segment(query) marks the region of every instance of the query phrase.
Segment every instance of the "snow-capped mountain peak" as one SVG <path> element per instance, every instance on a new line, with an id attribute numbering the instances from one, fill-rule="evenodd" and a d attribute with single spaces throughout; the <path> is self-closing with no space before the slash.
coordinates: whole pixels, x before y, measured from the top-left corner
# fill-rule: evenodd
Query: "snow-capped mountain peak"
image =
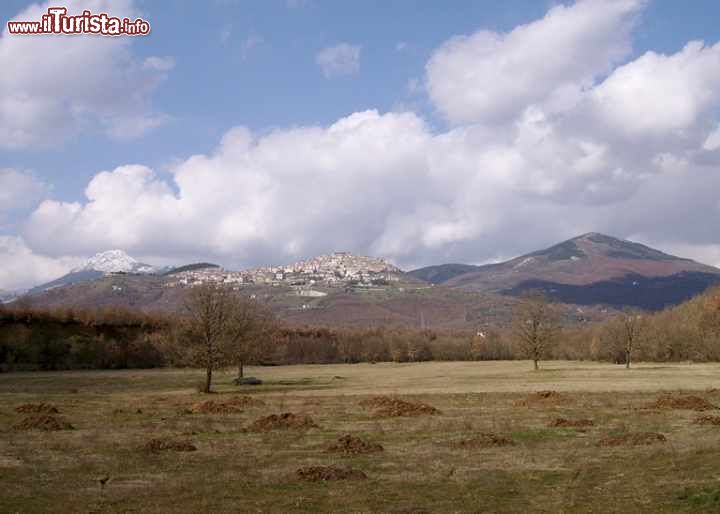
<path id="1" fill-rule="evenodd" d="M 99 253 L 90 258 L 81 266 L 72 270 L 73 272 L 88 271 L 96 271 L 106 273 L 118 272 L 133 273 L 153 273 L 157 270 L 155 267 L 145 264 L 139 262 L 121 250 L 112 250 Z"/>

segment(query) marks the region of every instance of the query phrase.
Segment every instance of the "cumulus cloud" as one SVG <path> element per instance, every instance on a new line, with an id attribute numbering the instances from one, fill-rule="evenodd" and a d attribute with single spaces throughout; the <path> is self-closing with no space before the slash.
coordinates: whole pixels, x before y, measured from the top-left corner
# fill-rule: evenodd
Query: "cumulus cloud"
<path id="1" fill-rule="evenodd" d="M 87 185 L 84 202 L 43 201 L 30 217 L 22 232 L 26 245 L 42 255 L 58 258 L 120 247 L 134 254 L 182 260 L 184 256 L 201 256 L 235 268 L 258 264 L 281 263 L 339 249 L 388 257 L 404 267 L 441 262 L 486 262 L 510 257 L 583 232 L 598 231 L 635 239 L 705 261 L 719 255 L 720 189 L 718 127 L 720 46 L 691 43 L 671 55 L 649 52 L 627 62 L 628 36 L 641 2 L 614 0 L 604 2 L 590 0 L 554 8 L 542 19 L 502 35 L 482 33 L 444 43 L 428 64 L 427 86 L 432 89 L 439 56 L 448 63 L 462 63 L 482 75 L 497 76 L 501 85 L 517 71 L 520 88 L 509 87 L 507 100 L 495 86 L 458 77 L 457 104 L 437 90 L 429 96 L 454 125 L 443 133 L 431 130 L 423 119 L 411 112 L 378 113 L 372 110 L 351 114 L 329 125 L 280 129 L 260 135 L 240 126 L 228 131 L 212 153 L 192 156 L 178 163 L 170 175 L 140 165 L 127 165 L 98 173 Z M 526 53 L 536 57 L 541 38 L 556 50 L 558 64 L 520 58 Z M 489 54 L 484 40 L 490 37 L 503 59 Z M 561 34 L 567 25 L 573 39 Z M 535 83 L 537 91 L 522 86 Z"/>
<path id="2" fill-rule="evenodd" d="M 667 134 L 683 137 L 704 118 L 711 122 L 713 116 L 712 109 L 720 99 L 720 43 L 713 46 L 706 46 L 700 41 L 689 42 L 680 52 L 668 56 L 649 51 L 636 60 L 617 68 L 610 76 L 592 91 L 591 98 L 598 118 L 605 122 L 612 131 L 619 131 L 626 137 L 650 137 Z"/>
<path id="3" fill-rule="evenodd" d="M 33 213 L 24 231 L 32 246 L 42 251 L 91 253 L 95 248 L 119 247 L 146 254 L 205 252 L 212 255 L 231 256 L 241 262 L 260 262 L 264 259 L 277 260 L 320 251 L 331 246 L 362 250 L 383 230 L 386 216 L 411 204 L 418 185 L 425 184 L 423 148 L 431 138 L 422 120 L 410 113 L 380 115 L 374 111 L 352 114 L 328 127 L 307 127 L 276 131 L 258 139 L 245 128 L 236 128 L 227 132 L 214 154 L 193 156 L 178 165 L 174 171 L 171 184 L 146 166 L 125 166 L 97 174 L 86 189 L 87 203 L 45 201 Z M 348 230 L 363 217 L 368 233 Z"/>
<path id="4" fill-rule="evenodd" d="M 316 56 L 316 62 L 321 69 L 326 78 L 330 78 L 343 75 L 351 75 L 359 73 L 360 65 L 361 47 L 357 45 L 353 45 L 346 43 L 340 43 L 340 44 L 322 49 Z"/>
<path id="5" fill-rule="evenodd" d="M 429 96 L 445 118 L 453 124 L 474 123 L 496 124 L 513 118 L 529 105 L 538 104 L 557 109 L 573 104 L 583 89 L 591 85 L 594 79 L 607 72 L 631 51 L 630 34 L 635 18 L 631 16 L 643 6 L 644 0 L 582 0 L 571 6 L 559 5 L 549 10 L 544 18 L 516 28 L 508 33 L 499 33 L 482 30 L 468 36 L 459 36 L 452 38 L 435 51 L 426 66 Z"/>
<path id="6" fill-rule="evenodd" d="M 134 137 L 158 126 L 165 118 L 151 109 L 150 100 L 152 92 L 175 63 L 171 58 L 150 57 L 141 62 L 131 52 L 131 38 L 47 36 L 27 37 L 9 35 L 6 27 L 0 36 L 0 68 L 4 70 L 0 77 L 0 147 L 21 148 L 54 145 L 75 134 L 85 131 L 101 131 L 113 137 Z M 86 9 L 96 12 L 108 12 L 115 16 L 135 18 L 139 15 L 131 0 L 71 0 L 63 4 L 71 14 L 79 13 Z M 31 5 L 15 16 L 14 20 L 29 21 L 38 20 L 46 11 L 51 2 Z"/>
<path id="7" fill-rule="evenodd" d="M 52 280 L 66 273 L 79 264 L 79 260 L 75 258 L 53 258 L 42 255 L 36 253 L 26 245 L 22 238 L 15 236 L 0 236 L 0 261 L 2 265 L 0 269 L 0 288 L 11 291 L 26 288 Z"/>

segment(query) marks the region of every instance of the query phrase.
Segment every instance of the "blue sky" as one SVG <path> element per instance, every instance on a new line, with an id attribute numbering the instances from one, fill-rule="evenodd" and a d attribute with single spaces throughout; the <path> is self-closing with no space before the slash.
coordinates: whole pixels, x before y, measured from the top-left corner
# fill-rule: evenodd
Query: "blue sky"
<path id="1" fill-rule="evenodd" d="M 429 93 L 431 59 L 454 37 L 488 31 L 502 37 L 527 24 L 547 22 L 553 9 L 604 11 L 603 2 L 548 2 L 523 0 L 430 2 L 424 1 L 265 1 L 157 2 L 101 2 L 109 12 L 127 10 L 141 15 L 153 25 L 151 35 L 121 42 L 122 48 L 108 51 L 127 70 L 128 83 L 115 95 L 132 94 L 140 100 L 116 105 L 106 113 L 98 102 L 82 104 L 83 122 L 62 120 L 63 106 L 54 120 L 62 130 L 36 137 L 28 124 L 28 141 L 0 146 L 0 167 L 32 176 L 42 189 L 33 199 L 0 213 L 0 233 L 41 259 L 26 281 L 57 271 L 79 257 L 115 244 L 143 257 L 169 262 L 204 256 L 238 268 L 270 257 L 278 260 L 306 257 L 315 251 L 332 251 L 333 240 L 316 243 L 313 226 L 292 225 L 290 233 L 307 231 L 307 235 L 289 243 L 287 232 L 275 232 L 256 222 L 242 231 L 230 230 L 232 245 L 205 240 L 195 248 L 185 241 L 162 242 L 161 229 L 139 237 L 93 238 L 92 231 L 69 218 L 64 226 L 72 236 L 54 246 L 40 225 L 48 225 L 37 211 L 41 201 L 88 206 L 85 190 L 98 173 L 136 164 L 152 169 L 153 179 L 177 197 L 185 196 L 173 172 L 195 153 L 212 157 L 230 128 L 245 126 L 257 142 L 265 136 L 302 127 L 328 127 L 351 114 L 372 109 L 380 113 L 411 113 L 424 124 L 421 133 L 434 143 L 472 129 L 481 146 L 489 143 L 482 130 L 501 132 L 518 123 L 520 110 L 540 105 L 546 116 L 570 126 L 586 115 L 561 116 L 533 95 L 519 94 L 518 108 L 498 118 L 459 117 L 448 99 Z M 415 204 L 411 194 L 399 194 L 377 208 L 383 217 L 369 219 L 360 202 L 355 213 L 330 212 L 326 215 L 373 228 L 353 239 L 340 227 L 330 227 L 329 233 L 344 234 L 337 243 L 365 253 L 384 253 L 406 266 L 448 260 L 480 262 L 502 258 L 586 229 L 609 231 L 624 237 L 633 237 L 715 263 L 720 261 L 718 242 L 702 230 L 654 229 L 640 212 L 630 215 L 631 220 L 610 221 L 600 208 L 588 213 L 588 205 L 616 206 L 629 200 L 606 181 L 633 168 L 639 181 L 654 173 L 639 162 L 658 162 L 659 154 L 686 155 L 691 150 L 644 138 L 649 154 L 640 156 L 622 146 L 626 160 L 584 186 L 583 195 L 609 188 L 605 196 L 572 203 L 567 200 L 580 189 L 576 178 L 568 179 L 566 188 L 550 169 L 552 180 L 529 192 L 519 188 L 488 193 L 499 202 L 492 212 L 473 219 L 473 207 L 457 195 L 447 194 L 423 205 Z M 720 3 L 711 0 L 669 1 L 611 0 L 608 4 L 633 4 L 594 37 L 613 54 L 580 77 L 568 63 L 548 87 L 548 95 L 572 82 L 585 92 L 599 86 L 620 66 L 634 62 L 647 53 L 671 55 L 680 53 L 690 40 L 703 40 L 709 49 L 720 39 Z M 508 205 L 514 223 L 538 219 L 535 213 L 518 214 L 513 202 L 525 202 L 527 195 L 542 195 L 537 204 L 554 203 L 557 208 L 543 218 L 548 229 L 522 240 L 500 237 L 507 231 L 497 219 L 499 206 Z M 318 62 L 318 53 L 342 43 L 360 49 L 353 70 L 326 76 Z M 128 137 L 114 137 L 96 125 L 124 119 L 126 108 L 135 117 L 158 120 L 156 127 Z M 42 54 L 32 80 L 58 84 L 57 104 L 70 106 L 79 78 L 46 74 Z M 703 102 L 701 113 L 681 129 L 706 141 L 716 124 L 718 102 Z M 5 69 L 11 76 L 26 49 L 5 32 Z M 267 211 L 243 211 L 243 219 L 295 218 L 299 211 L 284 212 L 275 207 Z M 14 18 L 29 6 L 28 2 L 8 1 L 0 4 L 2 22 Z M 587 144 L 637 146 L 637 141 L 612 141 L 598 131 L 585 137 Z M 0 90 L 8 98 L 22 97 L 25 82 L 10 79 Z M 567 204 L 580 202 L 577 225 L 552 221 L 576 211 Z M 311 201 L 321 204 L 344 185 L 316 192 Z M 593 52 L 594 38 L 559 46 L 559 52 L 586 44 L 588 55 Z M 407 229 L 407 220 L 419 216 L 437 227 Z M 147 58 L 159 58 L 171 63 L 166 70 L 147 69 Z M 387 179 L 388 188 L 415 181 L 412 175 Z M 555 47 L 541 57 L 549 62 L 562 58 Z M 481 48 L 476 61 L 492 66 L 491 57 Z M 91 36 L 80 36 L 87 45 L 110 45 Z M 413 192 L 418 197 L 436 188 L 427 184 Z M 374 194 L 372 187 L 357 183 L 359 194 Z M 99 78 L 88 87 L 102 88 L 111 78 Z M 403 202 L 409 207 L 400 214 L 388 206 Z M 149 82 L 138 91 L 133 91 L 135 77 Z M 406 231 L 396 239 L 404 243 L 389 244 L 394 230 Z M 701 77 L 702 87 L 715 87 L 714 78 Z M 311 191 L 315 168 L 304 171 Z M 377 166 L 378 171 L 395 165 L 395 157 L 388 156 L 388 163 Z M 263 174 L 278 180 L 270 163 Z M 150 214 L 148 224 L 168 227 Z M 573 58 L 579 67 L 584 55 L 579 51 Z M 68 38 L 59 36 L 53 43 L 61 47 Z M 15 254 L 6 249 L 5 260 L 9 263 Z M 79 55 L 89 56 L 92 49 L 78 49 Z M 478 184 L 484 192 L 496 186 Z M 480 89 L 494 78 L 486 75 Z M 372 180 L 383 183 L 382 172 Z M 86 70 L 90 80 L 96 70 Z M 363 166 L 375 168 L 371 159 Z"/>

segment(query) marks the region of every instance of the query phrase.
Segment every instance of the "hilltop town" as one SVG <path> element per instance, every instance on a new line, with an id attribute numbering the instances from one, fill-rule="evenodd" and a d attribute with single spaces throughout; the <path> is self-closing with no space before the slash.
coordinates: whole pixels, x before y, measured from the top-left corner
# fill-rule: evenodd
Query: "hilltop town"
<path id="1" fill-rule="evenodd" d="M 232 271 L 216 266 L 212 266 L 172 273 L 173 279 L 167 282 L 167 287 L 191 287 L 208 283 L 220 283 L 239 288 L 244 285 L 256 284 L 260 285 L 291 286 L 306 290 L 313 286 L 341 286 L 350 284 L 361 287 L 369 287 L 385 285 L 391 282 L 398 282 L 401 270 L 384 259 L 354 255 L 348 252 L 335 252 L 328 255 L 324 255 L 286 265 L 277 266 L 259 267 L 238 271 Z"/>

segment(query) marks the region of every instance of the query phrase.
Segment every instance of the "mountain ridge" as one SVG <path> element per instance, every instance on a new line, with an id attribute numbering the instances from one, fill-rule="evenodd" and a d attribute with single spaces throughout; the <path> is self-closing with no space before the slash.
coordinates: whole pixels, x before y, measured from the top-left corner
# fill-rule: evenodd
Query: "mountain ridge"
<path id="1" fill-rule="evenodd" d="M 533 252 L 527 253 L 503 262 L 484 265 L 454 264 L 431 266 L 406 273 L 385 260 L 337 252 L 286 265 L 252 268 L 235 272 L 207 263 L 198 263 L 176 268 L 177 273 L 145 274 L 122 271 L 143 266 L 126 254 L 114 253 L 83 269 L 33 291 L 33 301 L 39 305 L 56 306 L 72 305 L 85 307 L 119 305 L 148 309 L 174 310 L 182 307 L 182 297 L 188 289 L 202 283 L 221 283 L 237 291 L 272 303 L 279 316 L 297 323 L 365 323 L 371 326 L 425 319 L 437 326 L 469 327 L 490 319 L 507 320 L 518 297 L 530 289 L 540 289 L 567 307 L 567 311 L 579 319 L 597 319 L 597 315 L 628 307 L 655 310 L 679 303 L 720 282 L 720 269 L 668 254 L 641 244 L 591 232 Z M 112 271 L 96 271 L 95 266 Z"/>
<path id="2" fill-rule="evenodd" d="M 451 288 L 518 296 L 531 289 L 540 289 L 560 301 L 582 305 L 601 304 L 636 307 L 654 310 L 677 303 L 703 291 L 711 285 L 720 282 L 720 269 L 685 258 L 674 256 L 642 244 L 594 232 L 589 232 L 537 251 L 530 252 L 502 262 L 478 266 L 466 273 L 456 274 L 437 284 Z M 410 275 L 422 275 L 427 268 L 411 271 Z"/>

